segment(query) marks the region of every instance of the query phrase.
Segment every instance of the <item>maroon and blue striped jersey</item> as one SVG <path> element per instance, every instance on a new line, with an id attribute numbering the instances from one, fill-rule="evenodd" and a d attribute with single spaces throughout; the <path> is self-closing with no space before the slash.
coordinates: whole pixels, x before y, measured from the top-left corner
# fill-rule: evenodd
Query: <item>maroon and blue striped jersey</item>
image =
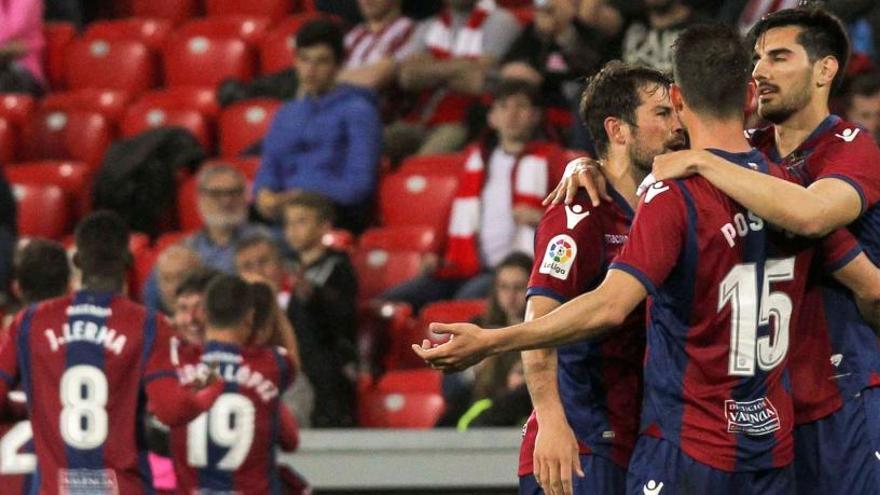
<path id="1" fill-rule="evenodd" d="M 180 494 L 217 493 L 242 495 L 251 494 L 282 494 L 275 452 L 282 440 L 283 430 L 280 396 L 293 379 L 292 365 L 286 353 L 278 347 L 248 347 L 208 340 L 203 346 L 185 345 L 178 350 L 180 362 L 177 372 L 180 383 L 186 385 L 202 380 L 215 370 L 224 385 L 224 390 L 210 409 L 188 424 L 175 427 L 171 429 L 171 445 Z"/>
<path id="2" fill-rule="evenodd" d="M 786 365 L 792 328 L 798 328 L 799 313 L 813 257 L 812 243 L 775 230 L 699 176 L 682 180 L 655 183 L 643 195 L 626 246 L 610 267 L 637 277 L 649 294 L 644 396 L 641 420 L 643 434 L 669 440 L 699 462 L 727 472 L 754 471 L 787 466 L 793 459 L 792 437 L 793 411 Z M 861 250 L 844 229 L 824 240 L 821 259 L 831 271 L 852 259 Z M 766 173 L 772 172 L 762 154 L 755 149 L 741 154 L 709 150 L 734 163 Z M 785 175 L 773 166 L 773 174 Z"/>
<path id="3" fill-rule="evenodd" d="M 854 397 L 865 387 L 880 385 L 880 349 L 875 333 L 860 315 L 851 293 L 833 279 L 818 277 L 819 283 L 810 287 L 804 308 L 809 314 L 802 317 L 797 339 L 793 343 L 790 365 L 797 425 L 823 418 L 838 409 L 843 397 Z M 862 214 L 849 227 L 870 259 L 876 264 L 880 264 L 880 194 L 880 150 L 869 133 L 852 123 L 833 115 L 826 118 L 797 149 L 784 158 L 779 156 L 772 127 L 757 130 L 751 133 L 752 143 L 770 158 L 807 184 L 820 179 L 832 178 L 846 181 L 858 192 L 862 201 Z"/>
<path id="4" fill-rule="evenodd" d="M 596 340 L 584 340 L 557 348 L 559 393 L 567 419 L 578 440 L 581 454 L 590 453 L 608 458 L 623 468 L 627 466 L 638 434 L 641 387 L 642 362 L 644 355 L 644 309 L 640 306 L 623 326 L 607 337 Z M 562 303 L 594 288 L 602 281 L 612 260 L 620 251 L 626 241 L 633 215 L 632 208 L 616 190 L 608 189 L 613 200 L 594 208 L 582 191 L 571 205 L 554 205 L 547 209 L 536 231 L 535 252 L 537 256 L 529 282 L 528 296 L 546 296 Z M 538 433 L 538 422 L 534 412 L 526 423 L 520 454 L 519 476 L 532 473 L 535 441 Z"/>
<path id="5" fill-rule="evenodd" d="M 34 449 L 39 463 L 35 476 L 41 493 L 148 493 L 153 490 L 144 444 L 143 414 L 146 397 L 145 389 L 151 381 L 166 378 L 173 383 L 174 370 L 170 363 L 169 346 L 172 331 L 163 318 L 127 299 L 110 293 L 83 291 L 28 307 L 18 315 L 0 349 L 0 393 L 5 394 L 20 384 L 27 397 L 28 412 L 33 428 Z"/>

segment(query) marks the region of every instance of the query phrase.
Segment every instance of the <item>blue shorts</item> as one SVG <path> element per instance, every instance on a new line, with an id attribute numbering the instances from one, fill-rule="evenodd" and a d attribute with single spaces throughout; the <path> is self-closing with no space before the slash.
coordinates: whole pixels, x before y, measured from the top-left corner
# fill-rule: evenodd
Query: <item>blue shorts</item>
<path id="1" fill-rule="evenodd" d="M 795 447 L 795 467 L 798 495 L 819 495 L 839 493 L 850 495 L 880 493 L 880 448 L 880 387 L 866 389 L 858 396 L 845 401 L 842 408 L 828 417 L 796 427 L 794 431 Z"/>
<path id="2" fill-rule="evenodd" d="M 573 472 L 573 494 L 578 495 L 593 495 L 597 494 L 620 495 L 625 494 L 626 478 L 626 470 L 610 460 L 600 456 L 589 454 L 581 454 L 580 458 L 581 466 L 586 477 L 581 478 Z M 533 474 L 519 477 L 519 495 L 544 495 Z"/>
<path id="3" fill-rule="evenodd" d="M 789 467 L 747 472 L 729 472 L 716 469 L 693 459 L 671 442 L 643 435 L 638 438 L 629 468 L 627 480 L 627 495 L 793 495 L 795 486 L 793 469 Z"/>

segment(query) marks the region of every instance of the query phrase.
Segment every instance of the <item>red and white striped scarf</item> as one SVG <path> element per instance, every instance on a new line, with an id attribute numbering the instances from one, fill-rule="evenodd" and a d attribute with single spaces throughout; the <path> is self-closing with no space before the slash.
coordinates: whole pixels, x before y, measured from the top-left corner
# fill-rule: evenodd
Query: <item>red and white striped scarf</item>
<path id="1" fill-rule="evenodd" d="M 443 11 L 429 26 L 425 36 L 426 45 L 437 59 L 447 59 L 453 57 L 462 57 L 477 58 L 483 54 L 483 34 L 482 27 L 487 18 L 496 8 L 494 0 L 480 0 L 474 8 L 464 26 L 453 36 L 452 27 L 452 15 L 448 9 Z"/>
<path id="2" fill-rule="evenodd" d="M 345 46 L 348 53 L 346 68 L 356 68 L 375 63 L 385 57 L 398 58 L 398 53 L 406 44 L 414 30 L 415 24 L 411 19 L 402 16 L 377 32 L 371 32 L 366 23 L 362 23 L 352 29 L 345 37 Z"/>
<path id="3" fill-rule="evenodd" d="M 751 27 L 765 15 L 780 10 L 790 8 L 795 8 L 799 4 L 800 0 L 749 0 L 743 10 L 738 22 L 738 27 L 742 33 L 746 33 Z"/>
<path id="4" fill-rule="evenodd" d="M 482 192 L 486 179 L 486 158 L 492 155 L 477 144 L 469 149 L 465 168 L 460 176 L 458 190 L 452 205 L 443 264 L 436 276 L 443 278 L 463 279 L 473 277 L 481 271 L 480 253 L 477 239 L 480 229 Z M 512 172 L 512 205 L 542 208 L 541 202 L 547 193 L 552 160 L 561 159 L 561 149 L 553 143 L 533 142 L 528 145 L 526 149 L 517 159 Z M 535 228 L 527 225 L 518 225 L 513 248 L 530 254 L 533 250 Z"/>

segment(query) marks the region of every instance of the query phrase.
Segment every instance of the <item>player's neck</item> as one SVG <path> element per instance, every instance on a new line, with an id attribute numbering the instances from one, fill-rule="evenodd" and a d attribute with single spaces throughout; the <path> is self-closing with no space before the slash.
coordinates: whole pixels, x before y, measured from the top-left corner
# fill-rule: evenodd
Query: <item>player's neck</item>
<path id="1" fill-rule="evenodd" d="M 776 146 L 780 156 L 785 157 L 799 147 L 812 133 L 830 114 L 827 103 L 819 101 L 814 101 L 794 114 L 785 121 L 774 126 L 775 140 Z"/>
<path id="2" fill-rule="evenodd" d="M 750 151 L 752 148 L 746 139 L 744 133 L 744 124 L 742 120 L 736 118 L 724 119 L 702 116 L 693 116 L 686 125 L 690 136 L 691 148 L 696 149 L 717 149 L 735 153 Z"/>
<path id="3" fill-rule="evenodd" d="M 242 345 L 242 344 L 239 338 L 239 330 L 236 328 L 228 328 L 208 327 L 206 330 L 205 340 L 238 345 Z"/>
<path id="4" fill-rule="evenodd" d="M 628 154 L 625 150 L 609 150 L 608 156 L 602 162 L 603 165 L 601 169 L 604 176 L 611 186 L 635 209 L 638 203 L 637 189 L 647 174 L 647 172 L 634 165 Z"/>
<path id="5" fill-rule="evenodd" d="M 83 277 L 81 286 L 83 290 L 98 292 L 107 292 L 117 294 L 122 294 L 124 287 L 124 282 L 118 278 L 114 278 L 98 276 L 88 276 L 84 275 Z"/>

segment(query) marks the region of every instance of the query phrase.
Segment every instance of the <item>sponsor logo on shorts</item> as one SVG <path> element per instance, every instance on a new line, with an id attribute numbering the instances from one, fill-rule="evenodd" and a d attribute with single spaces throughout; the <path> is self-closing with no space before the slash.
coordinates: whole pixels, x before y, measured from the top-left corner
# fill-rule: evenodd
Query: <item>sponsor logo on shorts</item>
<path id="1" fill-rule="evenodd" d="M 553 237 L 549 243 L 539 270 L 539 272 L 561 280 L 566 280 L 571 270 L 575 258 L 577 254 L 577 246 L 573 238 L 564 234 Z"/>
<path id="2" fill-rule="evenodd" d="M 731 400 L 725 400 L 725 412 L 728 422 L 728 433 L 742 433 L 748 435 L 765 435 L 781 429 L 780 419 L 777 411 L 770 401 L 765 397 L 751 401 L 743 402 Z"/>
<path id="3" fill-rule="evenodd" d="M 649 480 L 644 486 L 643 491 L 644 495 L 659 495 L 664 486 L 663 482 L 659 482 L 659 483 L 654 480 Z"/>

